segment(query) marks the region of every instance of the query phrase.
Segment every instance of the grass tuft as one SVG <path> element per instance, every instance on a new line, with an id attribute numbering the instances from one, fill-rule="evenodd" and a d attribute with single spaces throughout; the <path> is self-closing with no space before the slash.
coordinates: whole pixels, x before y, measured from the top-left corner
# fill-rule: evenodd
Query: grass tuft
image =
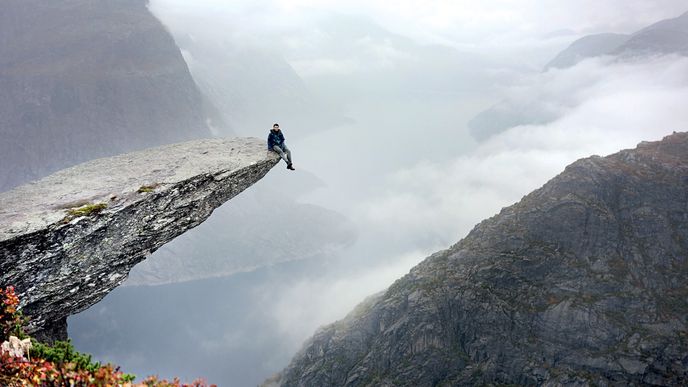
<path id="1" fill-rule="evenodd" d="M 91 216 L 95 215 L 103 211 L 107 207 L 107 203 L 93 203 L 91 204 L 87 204 L 80 207 L 68 209 L 67 211 L 67 215 L 62 221 L 63 223 L 67 223 L 74 219 L 79 218 L 77 217 Z"/>
<path id="2" fill-rule="evenodd" d="M 139 193 L 147 193 L 152 192 L 160 185 L 159 183 L 155 183 L 155 184 L 148 185 L 144 185 L 140 187 L 137 191 Z"/>

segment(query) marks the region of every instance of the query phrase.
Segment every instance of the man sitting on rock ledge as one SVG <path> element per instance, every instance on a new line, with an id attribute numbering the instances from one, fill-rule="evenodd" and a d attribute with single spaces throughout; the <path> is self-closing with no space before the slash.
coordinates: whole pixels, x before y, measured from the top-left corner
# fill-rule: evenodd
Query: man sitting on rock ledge
<path id="1" fill-rule="evenodd" d="M 295 170 L 292 164 L 291 155 L 290 151 L 286 145 L 284 136 L 279 127 L 279 123 L 275 123 L 272 129 L 269 134 L 268 139 L 268 149 L 277 152 L 280 156 L 287 164 L 287 169 L 291 170 Z"/>

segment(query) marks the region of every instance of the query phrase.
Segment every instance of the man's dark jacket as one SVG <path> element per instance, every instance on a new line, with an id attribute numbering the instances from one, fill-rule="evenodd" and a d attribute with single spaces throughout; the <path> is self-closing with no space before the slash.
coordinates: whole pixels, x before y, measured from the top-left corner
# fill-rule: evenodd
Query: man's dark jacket
<path id="1" fill-rule="evenodd" d="M 272 150 L 275 145 L 279 146 L 282 149 L 284 149 L 284 140 L 285 140 L 284 136 L 281 131 L 282 130 L 278 131 L 270 130 L 270 132 L 268 138 L 268 150 Z"/>

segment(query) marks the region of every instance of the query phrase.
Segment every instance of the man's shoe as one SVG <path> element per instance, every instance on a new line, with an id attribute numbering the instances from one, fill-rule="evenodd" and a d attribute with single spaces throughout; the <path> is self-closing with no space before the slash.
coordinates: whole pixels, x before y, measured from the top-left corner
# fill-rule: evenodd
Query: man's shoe
<path id="1" fill-rule="evenodd" d="M 295 170 L 295 169 L 292 164 L 288 164 L 287 169 L 291 170 Z"/>

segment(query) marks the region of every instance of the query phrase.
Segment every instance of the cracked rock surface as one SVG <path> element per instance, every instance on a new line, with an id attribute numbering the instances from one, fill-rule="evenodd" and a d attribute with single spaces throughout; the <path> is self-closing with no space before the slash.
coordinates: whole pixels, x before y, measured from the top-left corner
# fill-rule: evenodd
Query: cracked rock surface
<path id="1" fill-rule="evenodd" d="M 623 151 L 607 157 L 593 157 L 577 161 L 552 180 L 517 203 L 477 225 L 463 240 L 446 250 L 433 254 L 385 291 L 366 300 L 342 320 L 318 330 L 282 373 L 270 380 L 265 385 L 300 386 L 410 386 L 521 385 L 569 386 L 688 385 L 688 133 L 677 133 L 657 142 L 641 143 L 636 149 Z"/>
<path id="2" fill-rule="evenodd" d="M 165 243 L 202 222 L 218 207 L 262 178 L 278 161 L 278 155 L 267 151 L 263 140 L 252 138 L 198 140 L 158 147 L 87 162 L 0 194 L 0 286 L 14 285 L 20 297 L 24 314 L 30 317 L 29 330 L 35 337 L 49 341 L 66 338 L 66 318 L 96 303 L 126 279 L 131 268 Z"/>

